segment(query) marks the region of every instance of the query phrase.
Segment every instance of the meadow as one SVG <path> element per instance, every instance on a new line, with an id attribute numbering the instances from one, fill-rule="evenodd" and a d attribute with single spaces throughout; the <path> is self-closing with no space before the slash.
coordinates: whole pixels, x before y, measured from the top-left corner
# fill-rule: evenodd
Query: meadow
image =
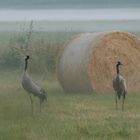
<path id="1" fill-rule="evenodd" d="M 56 59 L 61 49 L 68 39 L 78 33 L 72 32 L 61 32 L 53 33 L 38 32 L 32 33 L 28 41 L 29 32 L 16 33 L 10 32 L 0 33 L 0 140 L 71 140 L 136 140 L 140 139 L 140 104 L 139 100 L 140 96 L 139 92 L 135 93 L 129 92 L 127 96 L 124 111 L 121 110 L 121 100 L 118 112 L 115 110 L 114 91 L 107 93 L 94 93 L 90 94 L 86 93 L 66 93 L 61 87 L 56 77 L 55 71 Z M 29 72 L 33 79 L 35 79 L 47 91 L 48 97 L 48 101 L 43 104 L 42 112 L 39 111 L 39 100 L 34 96 L 34 111 L 32 114 L 31 109 L 30 100 L 27 93 L 23 89 L 21 85 L 21 78 L 24 62 L 25 53 L 31 54 L 31 60 L 29 63 Z"/>

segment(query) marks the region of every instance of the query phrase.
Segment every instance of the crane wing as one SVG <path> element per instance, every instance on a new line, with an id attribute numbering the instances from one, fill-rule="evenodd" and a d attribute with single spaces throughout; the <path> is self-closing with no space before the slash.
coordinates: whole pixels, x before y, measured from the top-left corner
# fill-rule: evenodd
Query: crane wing
<path id="1" fill-rule="evenodd" d="M 41 94 L 41 92 L 42 88 L 35 82 L 30 78 L 27 72 L 23 74 L 22 81 L 22 85 L 25 90 L 29 92 L 34 94 L 35 96 L 39 94 Z"/>

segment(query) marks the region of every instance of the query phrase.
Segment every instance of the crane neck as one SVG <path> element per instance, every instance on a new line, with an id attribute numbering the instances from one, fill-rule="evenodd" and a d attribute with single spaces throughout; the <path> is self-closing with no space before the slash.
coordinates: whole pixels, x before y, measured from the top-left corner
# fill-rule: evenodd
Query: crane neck
<path id="1" fill-rule="evenodd" d="M 117 74 L 121 73 L 119 71 L 119 64 L 117 64 L 116 67 Z"/>
<path id="2" fill-rule="evenodd" d="M 24 70 L 27 71 L 28 64 L 28 60 L 26 58 L 25 61 L 25 66 Z"/>

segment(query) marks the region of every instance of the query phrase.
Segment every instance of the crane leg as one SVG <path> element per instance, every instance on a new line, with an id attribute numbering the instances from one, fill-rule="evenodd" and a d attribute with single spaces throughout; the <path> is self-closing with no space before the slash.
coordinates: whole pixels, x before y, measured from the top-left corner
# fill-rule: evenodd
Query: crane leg
<path id="1" fill-rule="evenodd" d="M 125 91 L 123 92 L 122 105 L 122 110 L 124 110 L 124 103 L 126 95 L 127 92 Z"/>
<path id="2" fill-rule="evenodd" d="M 118 110 L 118 105 L 117 94 L 115 94 L 115 100 L 116 106 L 116 110 Z"/>
<path id="3" fill-rule="evenodd" d="M 33 113 L 33 101 L 31 95 L 29 93 L 31 104 L 31 109 Z"/>
<path id="4" fill-rule="evenodd" d="M 123 95 L 122 102 L 122 109 L 124 112 L 124 103 L 125 97 Z"/>

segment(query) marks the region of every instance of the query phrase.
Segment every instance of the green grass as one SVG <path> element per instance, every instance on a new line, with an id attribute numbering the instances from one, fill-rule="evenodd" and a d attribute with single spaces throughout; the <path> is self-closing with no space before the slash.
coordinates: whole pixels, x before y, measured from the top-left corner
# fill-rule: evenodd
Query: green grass
<path id="1" fill-rule="evenodd" d="M 76 93 L 78 94 L 71 93 L 69 94 L 64 92 L 57 81 L 54 79 L 48 81 L 44 75 L 32 75 L 33 79 L 35 79 L 47 90 L 48 96 L 48 102 L 43 103 L 43 108 L 41 114 L 39 111 L 39 104 L 38 99 L 34 96 L 34 114 L 31 113 L 30 102 L 28 95 L 22 88 L 21 83 L 20 85 L 21 72 L 15 71 L 10 71 L 8 72 L 1 72 L 0 85 L 0 140 L 59 140 L 136 140 L 140 139 L 140 110 L 139 112 L 140 104 L 139 100 L 140 94 L 138 93 L 128 93 L 125 106 L 125 110 L 124 112 L 120 110 L 116 111 L 114 105 L 114 97 L 112 93 L 100 94 L 84 94 Z"/>
<path id="2" fill-rule="evenodd" d="M 16 48 L 15 50 L 11 49 L 17 43 L 18 39 L 24 39 L 24 33 L 12 33 L 4 33 L 0 33 L 0 62 L 1 66 L 0 73 L 0 140 L 136 140 L 140 139 L 140 100 L 140 92 L 134 93 L 128 92 L 127 99 L 126 97 L 125 111 L 122 112 L 120 108 L 117 112 L 115 109 L 113 92 L 111 93 L 82 94 L 80 93 L 75 94 L 73 93 L 65 93 L 62 89 L 55 77 L 55 72 L 51 74 L 51 70 L 53 70 L 53 66 L 55 66 L 58 53 L 57 48 L 61 49 L 66 41 L 76 33 L 53 33 L 37 32 L 33 33 L 32 38 L 30 44 L 31 57 L 29 65 L 29 71 L 31 76 L 41 85 L 45 88 L 48 94 L 48 101 L 43 104 L 42 112 L 40 114 L 39 107 L 39 103 L 38 99 L 34 96 L 34 112 L 32 115 L 31 111 L 30 100 L 27 93 L 23 89 L 21 85 L 21 78 L 22 70 L 21 62 L 23 65 L 23 55 L 19 55 Z M 20 64 L 15 66 L 16 61 L 20 57 Z M 50 66 L 50 71 L 45 69 Z M 121 109 L 121 103 L 120 106 Z"/>

